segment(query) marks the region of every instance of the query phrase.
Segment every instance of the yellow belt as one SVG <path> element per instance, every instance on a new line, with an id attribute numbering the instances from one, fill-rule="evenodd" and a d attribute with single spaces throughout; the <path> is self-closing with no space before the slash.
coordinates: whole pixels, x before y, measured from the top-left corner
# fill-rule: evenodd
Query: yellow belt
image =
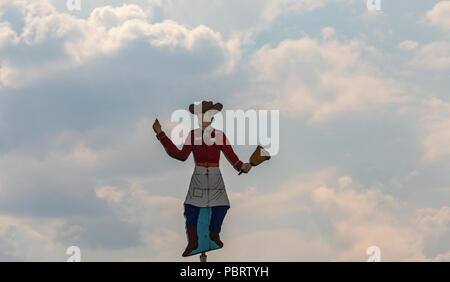
<path id="1" fill-rule="evenodd" d="M 215 163 L 201 162 L 196 162 L 197 167 L 198 166 L 207 167 L 219 167 L 219 163 Z"/>

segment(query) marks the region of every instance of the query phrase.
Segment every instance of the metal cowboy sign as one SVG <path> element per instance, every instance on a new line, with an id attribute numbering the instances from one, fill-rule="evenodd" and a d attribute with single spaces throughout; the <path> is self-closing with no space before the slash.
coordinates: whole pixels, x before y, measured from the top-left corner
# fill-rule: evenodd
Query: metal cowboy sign
<path id="1" fill-rule="evenodd" d="M 224 133 L 212 127 L 213 116 L 222 110 L 223 104 L 204 101 L 202 103 L 190 105 L 189 110 L 192 114 L 197 115 L 200 128 L 190 131 L 181 150 L 177 148 L 161 128 L 160 122 L 156 119 L 153 126 L 157 138 L 171 157 L 184 162 L 192 152 L 194 156 L 195 168 L 191 178 L 188 192 L 184 204 L 184 213 L 186 220 L 186 229 L 188 244 L 182 255 L 184 257 L 213 250 L 222 248 L 224 244 L 220 238 L 220 234 L 222 223 L 230 206 L 224 183 L 219 167 L 220 151 L 224 154 L 230 163 L 239 173 L 248 173 L 252 167 L 257 165 L 270 158 L 269 154 L 259 145 L 248 163 L 243 163 L 234 152 Z"/>

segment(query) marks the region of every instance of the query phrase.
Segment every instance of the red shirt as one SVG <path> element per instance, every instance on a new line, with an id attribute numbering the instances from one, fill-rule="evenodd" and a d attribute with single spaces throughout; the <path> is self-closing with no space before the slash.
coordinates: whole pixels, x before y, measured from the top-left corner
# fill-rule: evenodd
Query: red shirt
<path id="1" fill-rule="evenodd" d="M 242 163 L 234 152 L 228 140 L 223 132 L 215 129 L 211 129 L 210 133 L 205 136 L 200 128 L 190 131 L 190 132 L 181 150 L 177 148 L 164 132 L 157 134 L 157 137 L 160 141 L 169 155 L 174 158 L 183 161 L 187 159 L 191 152 L 193 152 L 195 162 L 200 163 L 219 163 L 220 155 L 220 151 L 222 151 L 234 168 L 239 171 L 243 163 Z"/>

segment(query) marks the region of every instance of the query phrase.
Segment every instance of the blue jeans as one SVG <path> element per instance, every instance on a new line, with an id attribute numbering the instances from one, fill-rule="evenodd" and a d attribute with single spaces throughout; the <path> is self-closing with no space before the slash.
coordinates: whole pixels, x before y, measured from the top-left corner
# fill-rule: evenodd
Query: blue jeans
<path id="1" fill-rule="evenodd" d="M 211 208 L 212 210 L 212 214 L 211 218 L 210 227 L 209 228 L 211 232 L 215 232 L 219 233 L 221 230 L 221 226 L 228 209 L 231 207 L 229 206 L 215 206 Z M 186 225 L 190 226 L 197 225 L 198 217 L 200 211 L 200 207 L 192 206 L 194 205 L 184 204 L 184 213 L 186 220 Z"/>

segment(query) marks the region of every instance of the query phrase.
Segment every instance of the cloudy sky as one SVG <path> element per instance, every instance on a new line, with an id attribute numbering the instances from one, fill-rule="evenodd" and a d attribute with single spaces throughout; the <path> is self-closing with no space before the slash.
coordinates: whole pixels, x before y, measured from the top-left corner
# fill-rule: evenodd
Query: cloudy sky
<path id="1" fill-rule="evenodd" d="M 280 152 L 270 161 L 239 178 L 224 157 L 221 166 L 232 206 L 223 225 L 224 249 L 210 253 L 209 260 L 255 261 L 366 261 L 366 248 L 373 245 L 380 246 L 382 260 L 450 261 L 450 1 L 381 0 L 381 12 L 368 12 L 365 0 L 175 0 L 119 1 L 81 0 L 81 10 L 68 11 L 65 0 L 0 0 L 0 261 L 65 261 L 67 246 L 80 246 L 83 261 L 191 261 L 199 258 L 180 258 L 186 243 L 182 205 L 194 165 L 191 157 L 184 163 L 168 158 L 150 127 L 157 116 L 165 129 L 171 128 L 171 112 L 203 99 L 223 102 L 225 109 L 271 109 L 280 111 Z M 235 150 L 243 161 L 250 155 L 253 146 L 234 146 Z"/>

